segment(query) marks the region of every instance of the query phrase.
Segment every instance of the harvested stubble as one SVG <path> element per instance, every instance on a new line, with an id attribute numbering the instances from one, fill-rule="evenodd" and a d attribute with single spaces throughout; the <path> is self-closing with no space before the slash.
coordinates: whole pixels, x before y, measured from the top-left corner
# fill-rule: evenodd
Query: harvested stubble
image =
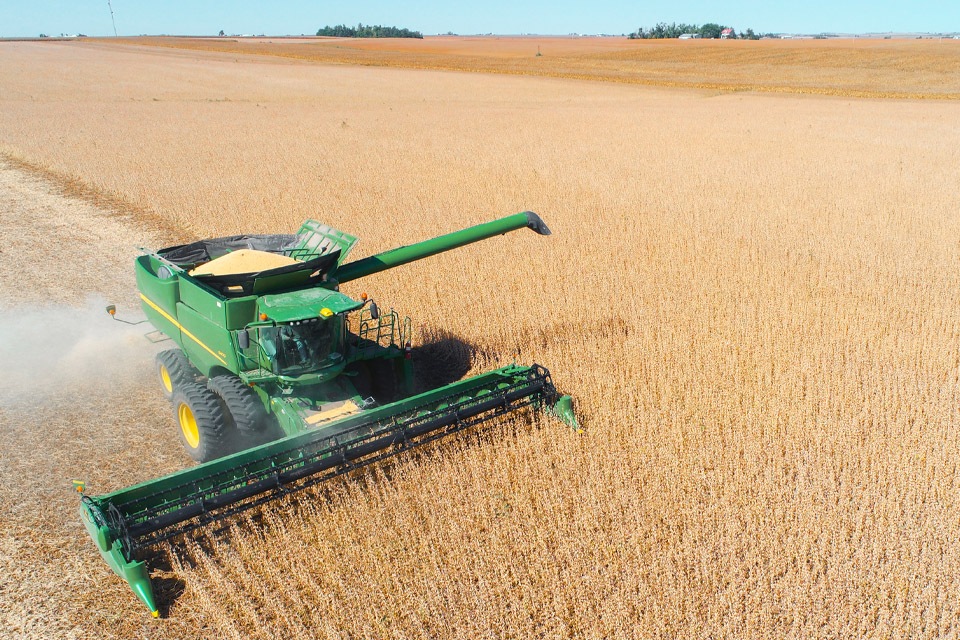
<path id="1" fill-rule="evenodd" d="M 529 207 L 541 213 L 556 235 L 515 234 L 371 278 L 362 285 L 383 306 L 395 306 L 434 333 L 443 327 L 475 347 L 474 372 L 518 355 L 548 365 L 561 389 L 575 393 L 588 432 L 580 437 L 553 423 L 512 422 L 443 445 L 315 497 L 266 509 L 261 522 L 239 526 L 223 540 L 172 550 L 171 560 L 187 587 L 170 614 L 202 620 L 224 637 L 950 637 L 955 635 L 960 579 L 958 308 L 960 105 L 685 93 L 550 80 L 306 65 L 76 46 L 19 45 L 2 48 L 0 137 L 8 149 L 166 217 L 173 226 L 197 235 L 293 230 L 309 216 L 362 236 L 361 251 L 371 252 Z M 151 475 L 133 468 L 115 478 L 118 486 Z"/>

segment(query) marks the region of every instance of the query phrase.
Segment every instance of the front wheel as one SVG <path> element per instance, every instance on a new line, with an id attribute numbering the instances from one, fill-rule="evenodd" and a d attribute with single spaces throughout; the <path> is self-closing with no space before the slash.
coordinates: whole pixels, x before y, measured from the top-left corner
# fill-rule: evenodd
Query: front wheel
<path id="1" fill-rule="evenodd" d="M 155 360 L 158 377 L 165 397 L 171 399 L 176 388 L 188 382 L 195 382 L 198 373 L 188 359 L 184 352 L 179 349 L 170 349 L 157 354 Z"/>
<path id="2" fill-rule="evenodd" d="M 174 388 L 172 399 L 175 420 L 179 428 L 180 439 L 189 455 L 197 462 L 205 462 L 216 459 L 230 453 L 233 439 L 218 396 L 199 383 L 188 382 Z"/>
<path id="3" fill-rule="evenodd" d="M 226 417 L 230 426 L 237 431 L 238 435 L 246 440 L 245 445 L 253 446 L 267 442 L 279 436 L 274 429 L 259 396 L 237 376 L 232 374 L 225 374 L 210 378 L 207 382 L 207 388 L 218 396 L 226 410 Z"/>

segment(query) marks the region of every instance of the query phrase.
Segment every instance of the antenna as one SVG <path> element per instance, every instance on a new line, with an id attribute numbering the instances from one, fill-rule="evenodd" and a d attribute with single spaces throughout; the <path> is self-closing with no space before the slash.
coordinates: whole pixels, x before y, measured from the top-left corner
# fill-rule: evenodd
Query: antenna
<path id="1" fill-rule="evenodd" d="M 113 28 L 115 35 L 115 37 L 118 37 L 115 21 L 114 14 L 111 3 L 111 0 L 107 0 L 108 4 L 108 7 L 110 11 L 112 24 L 113 24 Z"/>

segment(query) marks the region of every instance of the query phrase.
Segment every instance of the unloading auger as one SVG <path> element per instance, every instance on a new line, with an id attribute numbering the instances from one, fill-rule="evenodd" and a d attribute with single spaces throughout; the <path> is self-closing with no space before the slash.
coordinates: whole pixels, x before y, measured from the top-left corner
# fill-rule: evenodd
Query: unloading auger
<path id="1" fill-rule="evenodd" d="M 156 366 L 163 391 L 172 402 L 181 441 L 199 465 L 99 497 L 81 495 L 82 520 L 104 559 L 153 613 L 159 615 L 143 553 L 153 545 L 416 446 L 528 406 L 543 410 L 578 429 L 570 396 L 560 396 L 544 367 L 511 365 L 415 395 L 411 355 L 412 323 L 392 310 L 383 314 L 366 294 L 357 301 L 338 291 L 340 284 L 524 227 L 549 236 L 550 230 L 535 213 L 525 212 L 344 264 L 358 238 L 311 220 L 295 234 L 243 235 L 197 241 L 142 255 L 134 263 L 144 313 L 153 326 L 180 346 L 157 355 Z"/>

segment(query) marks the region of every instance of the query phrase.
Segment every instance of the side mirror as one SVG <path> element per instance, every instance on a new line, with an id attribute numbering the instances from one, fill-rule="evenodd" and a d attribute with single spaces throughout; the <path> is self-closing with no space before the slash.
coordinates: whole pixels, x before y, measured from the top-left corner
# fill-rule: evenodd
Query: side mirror
<path id="1" fill-rule="evenodd" d="M 248 330 L 245 329 L 238 332 L 237 339 L 238 345 L 241 349 L 245 350 L 249 348 L 250 344 L 250 338 Z"/>
<path id="2" fill-rule="evenodd" d="M 375 302 L 371 300 L 369 304 L 370 310 L 370 315 L 372 319 L 378 319 L 380 315 L 379 310 Z"/>
<path id="3" fill-rule="evenodd" d="M 148 321 L 145 319 L 140 321 L 134 322 L 122 319 L 116 316 L 116 306 L 111 304 L 106 306 L 105 311 L 115 320 L 127 324 L 135 326 L 144 323 Z"/>

